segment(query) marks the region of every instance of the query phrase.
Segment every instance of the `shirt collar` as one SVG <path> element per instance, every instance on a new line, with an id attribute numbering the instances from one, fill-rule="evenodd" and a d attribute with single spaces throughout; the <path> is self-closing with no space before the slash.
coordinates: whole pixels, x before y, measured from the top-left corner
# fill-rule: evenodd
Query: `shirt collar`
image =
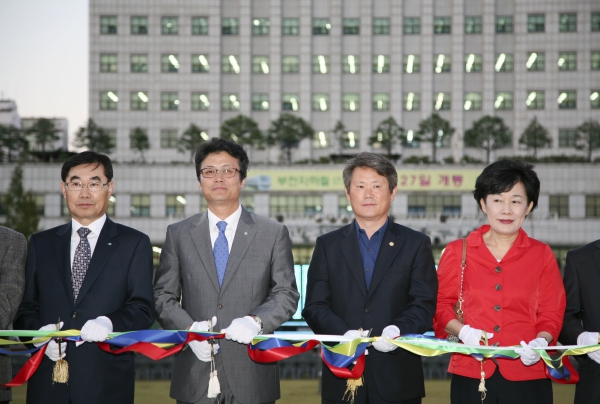
<path id="1" fill-rule="evenodd" d="M 77 232 L 78 228 L 84 227 L 88 228 L 94 234 L 99 236 L 100 233 L 105 223 L 107 218 L 106 214 L 105 214 L 93 222 L 86 226 L 84 226 L 77 221 L 76 219 L 72 218 L 72 235 Z"/>
<path id="2" fill-rule="evenodd" d="M 376 231 L 373 235 L 378 234 L 380 238 L 380 241 L 383 240 L 383 235 L 385 234 L 389 220 L 389 218 L 388 218 L 381 228 Z M 361 229 L 358 223 L 355 218 L 354 222 L 357 233 L 357 237 L 360 237 L 363 233 L 360 231 L 364 229 Z"/>
<path id="3" fill-rule="evenodd" d="M 227 224 L 227 229 L 233 228 L 232 224 L 237 224 L 241 216 L 242 210 L 241 204 L 239 205 L 236 211 L 224 220 Z M 214 229 L 218 230 L 217 226 L 217 222 L 222 221 L 217 216 L 208 209 L 207 210 L 208 217 L 209 223 L 209 229 L 213 230 Z"/>

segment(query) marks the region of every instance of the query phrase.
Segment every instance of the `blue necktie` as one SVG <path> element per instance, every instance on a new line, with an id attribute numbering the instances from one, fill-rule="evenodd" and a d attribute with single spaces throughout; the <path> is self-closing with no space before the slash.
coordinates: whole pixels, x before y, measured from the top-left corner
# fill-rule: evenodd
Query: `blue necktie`
<path id="1" fill-rule="evenodd" d="M 229 256 L 229 250 L 228 243 L 227 239 L 225 235 L 225 229 L 228 223 L 224 221 L 220 221 L 216 224 L 219 230 L 219 233 L 214 245 L 213 252 L 215 263 L 219 284 L 220 287 L 223 281 L 228 260 Z"/>

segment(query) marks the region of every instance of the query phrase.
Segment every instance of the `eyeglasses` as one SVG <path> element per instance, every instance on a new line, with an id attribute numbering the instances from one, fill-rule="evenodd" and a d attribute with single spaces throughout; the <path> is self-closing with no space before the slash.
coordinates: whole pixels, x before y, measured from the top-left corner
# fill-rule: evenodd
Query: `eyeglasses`
<path id="1" fill-rule="evenodd" d="M 226 178 L 230 178 L 235 176 L 237 172 L 240 172 L 240 170 L 236 168 L 225 168 L 221 169 L 209 168 L 205 168 L 199 171 L 204 178 L 212 178 L 216 177 L 219 172 L 221 173 L 222 177 Z"/>
<path id="2" fill-rule="evenodd" d="M 65 184 L 68 190 L 73 191 L 80 191 L 85 187 L 87 187 L 89 191 L 94 192 L 100 192 L 103 188 L 105 186 L 109 184 L 107 183 L 102 184 L 101 182 L 92 182 L 85 184 L 81 183 L 83 182 L 73 181 L 75 182 L 65 182 Z"/>

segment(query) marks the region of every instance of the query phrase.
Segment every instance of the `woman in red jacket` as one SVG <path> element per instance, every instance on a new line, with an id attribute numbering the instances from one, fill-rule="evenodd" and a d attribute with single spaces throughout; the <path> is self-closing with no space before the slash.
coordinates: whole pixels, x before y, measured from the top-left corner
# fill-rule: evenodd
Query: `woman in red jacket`
<path id="1" fill-rule="evenodd" d="M 476 181 L 474 196 L 480 208 L 487 216 L 488 224 L 472 232 L 466 239 L 467 245 L 466 264 L 462 288 L 464 319 L 462 323 L 457 320 L 454 310 L 461 288 L 462 240 L 456 240 L 448 245 L 442 255 L 438 269 L 439 289 L 434 327 L 437 338 L 447 338 L 449 334 L 457 335 L 462 342 L 468 345 L 479 345 L 483 332 L 487 334 L 490 345 L 497 343 L 501 346 L 522 345 L 517 351 L 520 355 L 519 359 L 480 360 L 469 355 L 453 354 L 448 371 L 453 374 L 451 385 L 451 402 L 460 404 L 481 403 L 482 395 L 478 390 L 482 369 L 485 373 L 488 403 L 552 403 L 552 386 L 545 374 L 545 365 L 531 348 L 547 346 L 556 340 L 561 329 L 565 307 L 565 291 L 555 257 L 549 246 L 528 236 L 521 227 L 526 217 L 537 205 L 541 183 L 531 165 L 519 160 L 501 160 L 486 167 Z"/>

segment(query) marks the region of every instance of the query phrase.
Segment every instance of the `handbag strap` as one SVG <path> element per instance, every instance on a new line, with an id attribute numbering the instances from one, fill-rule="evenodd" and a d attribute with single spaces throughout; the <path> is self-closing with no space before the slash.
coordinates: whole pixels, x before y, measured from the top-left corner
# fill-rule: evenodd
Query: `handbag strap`
<path id="1" fill-rule="evenodd" d="M 458 304 L 458 308 L 456 312 L 459 316 L 464 314 L 462 307 L 464 302 L 463 297 L 463 287 L 464 275 L 464 271 L 466 267 L 466 259 L 467 245 L 466 238 L 462 238 L 462 250 L 461 271 L 460 284 Z"/>

